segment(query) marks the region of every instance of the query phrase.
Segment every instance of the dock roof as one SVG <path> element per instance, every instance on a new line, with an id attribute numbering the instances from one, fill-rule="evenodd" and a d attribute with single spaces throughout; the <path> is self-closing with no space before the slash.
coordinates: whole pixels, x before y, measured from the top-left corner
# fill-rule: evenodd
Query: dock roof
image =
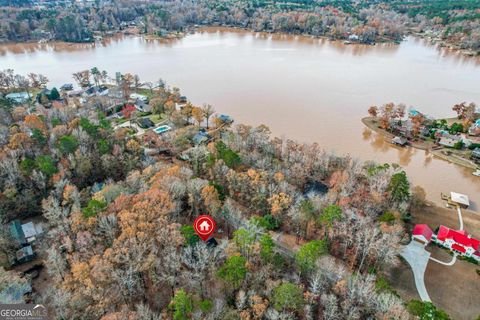
<path id="1" fill-rule="evenodd" d="M 462 205 L 469 206 L 469 199 L 467 195 L 462 194 L 454 192 L 451 192 L 451 199 L 452 201 Z"/>

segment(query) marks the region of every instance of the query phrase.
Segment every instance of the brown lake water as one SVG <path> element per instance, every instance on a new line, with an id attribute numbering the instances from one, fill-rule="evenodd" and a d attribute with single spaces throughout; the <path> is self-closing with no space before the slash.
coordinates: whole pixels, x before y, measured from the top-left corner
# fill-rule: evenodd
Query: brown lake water
<path id="1" fill-rule="evenodd" d="M 440 50 L 420 39 L 410 38 L 398 45 L 360 46 L 298 36 L 273 35 L 231 30 L 207 29 L 181 39 L 168 41 L 150 40 L 132 36 L 112 39 L 93 45 L 42 44 L 0 45 L 0 69 L 13 68 L 18 73 L 38 72 L 47 75 L 51 85 L 58 86 L 66 82 L 73 82 L 71 73 L 95 66 L 107 70 L 112 77 L 116 71 L 136 73 L 144 81 L 166 80 L 169 85 L 178 87 L 195 104 L 210 103 L 220 113 L 230 114 L 238 122 L 255 125 L 264 124 L 269 126 L 274 134 L 306 142 L 317 142 L 325 148 L 336 152 L 379 162 L 399 163 L 407 172 L 413 184 L 420 185 L 427 191 L 429 199 L 440 203 L 440 192 L 456 191 L 469 195 L 478 211 L 480 202 L 480 178 L 473 176 L 472 171 L 436 158 L 421 150 L 394 147 L 378 135 L 365 128 L 361 121 L 370 105 L 380 105 L 387 102 L 404 103 L 434 117 L 453 117 L 452 105 L 464 101 L 480 104 L 480 60 Z"/>

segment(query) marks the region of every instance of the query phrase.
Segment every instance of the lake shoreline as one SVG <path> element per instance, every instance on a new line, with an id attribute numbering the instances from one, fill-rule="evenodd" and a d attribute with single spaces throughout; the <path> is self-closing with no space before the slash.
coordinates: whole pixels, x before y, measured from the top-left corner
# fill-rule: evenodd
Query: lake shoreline
<path id="1" fill-rule="evenodd" d="M 450 155 L 444 153 L 447 151 L 451 151 L 450 149 L 439 146 L 432 142 L 420 141 L 410 141 L 407 147 L 411 147 L 416 149 L 428 151 L 435 156 L 441 159 L 460 166 L 471 169 L 477 169 L 478 166 L 474 163 L 468 160 L 452 154 Z M 395 135 L 381 128 L 377 125 L 378 123 L 374 117 L 365 117 L 361 119 L 361 120 L 364 125 L 373 131 L 389 139 L 393 139 Z"/>

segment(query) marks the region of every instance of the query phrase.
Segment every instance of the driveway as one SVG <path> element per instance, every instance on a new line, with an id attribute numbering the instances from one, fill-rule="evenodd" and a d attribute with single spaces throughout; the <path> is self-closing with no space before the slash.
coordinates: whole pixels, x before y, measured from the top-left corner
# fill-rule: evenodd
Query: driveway
<path id="1" fill-rule="evenodd" d="M 422 301 L 431 302 L 430 298 L 426 289 L 424 279 L 424 274 L 430 257 L 430 253 L 425 250 L 423 244 L 419 243 L 416 241 L 411 241 L 402 251 L 400 254 L 410 265 L 412 269 L 414 276 L 415 284 L 420 297 Z"/>

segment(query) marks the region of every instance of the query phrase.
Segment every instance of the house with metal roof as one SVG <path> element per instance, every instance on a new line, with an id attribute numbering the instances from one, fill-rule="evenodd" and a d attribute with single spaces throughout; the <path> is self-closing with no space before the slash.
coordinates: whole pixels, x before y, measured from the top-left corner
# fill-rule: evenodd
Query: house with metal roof
<path id="1" fill-rule="evenodd" d="M 428 225 L 424 224 L 416 224 L 414 228 L 412 234 L 412 240 L 422 243 L 424 246 L 428 244 L 431 240 L 433 235 L 433 232 Z"/>
<path id="2" fill-rule="evenodd" d="M 480 240 L 472 237 L 464 230 L 454 230 L 447 227 L 441 225 L 438 230 L 437 234 L 433 238 L 436 243 L 440 245 L 453 251 L 454 252 L 463 256 L 474 258 L 475 260 L 480 261 Z"/>

